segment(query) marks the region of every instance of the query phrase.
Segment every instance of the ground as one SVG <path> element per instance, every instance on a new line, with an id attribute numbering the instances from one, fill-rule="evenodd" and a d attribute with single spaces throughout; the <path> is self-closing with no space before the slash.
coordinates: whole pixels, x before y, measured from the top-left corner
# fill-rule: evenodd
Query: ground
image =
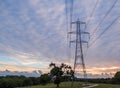
<path id="1" fill-rule="evenodd" d="M 56 88 L 56 86 L 52 83 L 45 85 L 32 86 L 26 87 L 18 87 L 21 88 Z M 92 88 L 120 88 L 120 85 L 116 85 L 108 84 L 98 84 L 98 86 Z M 71 88 L 71 82 L 65 82 L 60 84 L 60 88 Z M 75 81 L 74 86 L 73 88 L 83 88 L 83 83 L 77 82 L 76 83 Z"/>
<path id="2" fill-rule="evenodd" d="M 93 88 L 120 88 L 120 85 L 116 85 L 108 84 L 98 84 L 100 85 Z"/>

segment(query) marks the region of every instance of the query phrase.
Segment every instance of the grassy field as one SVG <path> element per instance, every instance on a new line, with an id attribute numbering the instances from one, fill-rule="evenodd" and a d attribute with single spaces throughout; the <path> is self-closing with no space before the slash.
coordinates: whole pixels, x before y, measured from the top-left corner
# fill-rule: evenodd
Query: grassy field
<path id="1" fill-rule="evenodd" d="M 108 84 L 100 84 L 97 86 L 93 88 L 120 88 L 120 85 L 116 85 Z"/>
<path id="2" fill-rule="evenodd" d="M 45 85 L 41 86 L 43 85 L 34 86 L 24 87 L 19 87 L 22 88 L 56 88 L 56 86 L 52 83 L 50 84 Z M 108 84 L 98 84 L 98 86 L 92 88 L 120 88 L 120 85 L 116 85 Z M 65 82 L 60 84 L 60 88 L 71 88 L 71 83 L 69 82 Z M 74 85 L 75 85 L 74 88 L 82 88 L 84 86 L 82 84 L 84 83 L 75 82 Z"/>

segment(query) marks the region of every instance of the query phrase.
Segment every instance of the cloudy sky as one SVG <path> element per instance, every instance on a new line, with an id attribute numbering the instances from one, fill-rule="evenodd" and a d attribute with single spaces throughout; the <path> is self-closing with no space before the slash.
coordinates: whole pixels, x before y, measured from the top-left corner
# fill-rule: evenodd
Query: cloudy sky
<path id="1" fill-rule="evenodd" d="M 8 69 L 12 71 L 30 71 L 39 69 L 46 73 L 49 69 L 48 67 L 50 62 L 62 63 L 66 63 L 72 65 L 73 65 L 74 57 L 74 46 L 70 49 L 67 46 L 69 39 L 67 39 L 66 20 L 66 8 L 67 6 L 68 19 L 68 24 L 70 21 L 70 8 L 71 0 L 67 0 L 67 5 L 66 7 L 65 4 L 65 0 L 0 0 L 0 70 L 3 70 Z M 86 66 L 88 73 L 101 73 L 99 74 L 106 72 L 111 73 L 120 70 L 120 40 L 119 42 L 120 36 L 120 17 L 119 19 L 120 13 L 120 0 L 74 0 L 73 15 L 73 21 L 75 21 L 79 18 L 80 20 L 85 22 L 87 23 L 87 27 L 85 31 L 90 32 L 91 37 L 89 41 L 89 48 L 84 47 L 85 60 Z M 76 30 L 74 26 L 72 30 Z M 71 50 L 71 57 L 69 56 L 70 52 Z M 98 37 L 102 34 L 100 33 L 104 34 L 100 37 Z M 107 28 L 108 30 L 104 32 Z M 86 51 L 87 49 L 87 53 L 86 55 Z M 68 26 L 70 26 L 69 23 Z"/>

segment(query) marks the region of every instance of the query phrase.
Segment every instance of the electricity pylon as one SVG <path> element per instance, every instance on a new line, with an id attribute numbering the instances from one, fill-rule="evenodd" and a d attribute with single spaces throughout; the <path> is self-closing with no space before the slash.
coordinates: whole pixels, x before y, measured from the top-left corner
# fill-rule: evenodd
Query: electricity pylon
<path id="1" fill-rule="evenodd" d="M 75 34 L 75 40 L 70 40 L 70 47 L 72 42 L 73 43 L 75 44 L 75 57 L 74 64 L 74 68 L 73 69 L 75 74 L 77 68 L 80 67 L 78 68 L 82 67 L 82 70 L 84 78 L 85 80 L 87 78 L 86 69 L 84 60 L 83 51 L 83 43 L 86 43 L 88 46 L 88 42 L 81 37 L 84 36 L 88 36 L 88 40 L 89 38 L 90 33 L 89 35 L 89 33 L 84 31 L 85 30 L 82 30 L 81 26 L 85 26 L 86 28 L 86 23 L 81 21 L 79 21 L 79 19 L 75 22 L 70 23 L 72 24 L 76 24 L 76 31 L 70 31 L 69 33 L 71 37 L 71 34 Z M 72 81 L 72 85 L 73 87 L 73 83 Z M 73 80 L 74 82 L 74 79 Z"/>

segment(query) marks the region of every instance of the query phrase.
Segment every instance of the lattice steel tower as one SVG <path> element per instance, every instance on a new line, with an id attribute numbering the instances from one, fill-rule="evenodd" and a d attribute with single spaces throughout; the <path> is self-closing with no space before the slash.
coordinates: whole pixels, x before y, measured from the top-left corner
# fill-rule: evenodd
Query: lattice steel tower
<path id="1" fill-rule="evenodd" d="M 71 34 L 75 34 L 75 40 L 70 40 L 70 44 L 73 43 L 75 44 L 75 57 L 74 64 L 74 68 L 73 69 L 75 73 L 77 71 L 75 70 L 79 67 L 80 69 L 80 67 L 83 69 L 81 69 L 83 73 L 84 77 L 85 80 L 87 77 L 85 64 L 84 60 L 83 51 L 83 43 L 86 43 L 88 46 L 88 41 L 87 43 L 88 40 L 84 40 L 83 37 L 83 36 L 87 36 L 89 40 L 89 37 L 89 33 L 84 31 L 84 30 L 83 31 L 81 26 L 84 26 L 84 28 L 86 27 L 86 23 L 81 21 L 79 21 L 79 19 L 75 22 L 70 23 L 73 24 L 71 25 L 76 24 L 76 30 L 74 31 L 70 31 L 69 33 L 71 37 Z"/>

